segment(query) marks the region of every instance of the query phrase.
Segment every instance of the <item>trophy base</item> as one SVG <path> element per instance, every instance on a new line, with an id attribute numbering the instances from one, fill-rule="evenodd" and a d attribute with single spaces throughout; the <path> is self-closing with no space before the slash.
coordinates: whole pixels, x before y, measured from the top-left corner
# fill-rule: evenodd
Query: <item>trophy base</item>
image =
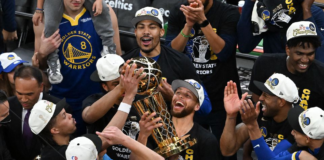
<path id="1" fill-rule="evenodd" d="M 180 153 L 181 152 L 187 149 L 197 143 L 197 140 L 194 138 L 190 138 L 190 135 L 187 135 L 180 138 L 174 137 L 173 140 L 174 142 L 169 144 L 160 146 L 153 151 L 157 152 L 160 155 L 164 157 L 165 158 L 167 158 Z"/>

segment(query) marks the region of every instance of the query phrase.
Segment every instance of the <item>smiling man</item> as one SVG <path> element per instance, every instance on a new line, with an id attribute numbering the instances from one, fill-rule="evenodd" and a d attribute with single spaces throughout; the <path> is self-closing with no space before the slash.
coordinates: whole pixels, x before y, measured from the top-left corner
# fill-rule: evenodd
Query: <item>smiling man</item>
<path id="1" fill-rule="evenodd" d="M 28 124 L 29 114 L 30 116 L 30 111 L 36 103 L 40 100 L 44 99 L 50 101 L 54 103 L 58 102 L 58 99 L 42 92 L 43 90 L 43 83 L 42 74 L 40 70 L 36 68 L 29 66 L 22 66 L 15 72 L 14 76 L 14 80 L 16 91 L 16 96 L 8 98 L 9 105 L 11 106 L 10 114 L 11 116 L 11 122 L 5 131 L 6 143 L 9 150 L 11 154 L 14 159 L 19 159 L 32 160 L 40 153 L 40 149 L 41 145 L 37 139 L 32 133 Z"/>
<path id="2" fill-rule="evenodd" d="M 291 79 L 296 85 L 298 89 L 299 95 L 301 99 L 299 106 L 305 109 L 305 110 L 311 106 L 317 106 L 324 107 L 324 85 L 322 78 L 324 75 L 324 65 L 318 61 L 314 60 L 315 56 L 315 51 L 321 44 L 317 35 L 317 31 L 313 22 L 303 21 L 293 23 L 288 29 L 287 34 L 286 55 L 282 54 L 265 54 L 259 57 L 256 61 L 253 68 L 251 79 L 249 87 L 249 90 L 253 92 L 252 97 L 255 103 L 259 98 L 262 92 L 253 82 L 254 80 L 264 82 L 268 77 L 274 73 L 281 73 L 285 75 Z"/>

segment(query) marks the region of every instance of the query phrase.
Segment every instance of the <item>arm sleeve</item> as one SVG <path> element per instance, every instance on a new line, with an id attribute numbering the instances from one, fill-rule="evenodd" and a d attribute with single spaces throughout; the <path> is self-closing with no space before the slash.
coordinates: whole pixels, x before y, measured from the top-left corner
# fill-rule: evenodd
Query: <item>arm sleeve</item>
<path id="1" fill-rule="evenodd" d="M 219 36 L 225 41 L 225 45 L 223 49 L 217 55 L 220 61 L 225 61 L 233 54 L 235 49 L 236 49 L 237 37 L 236 33 L 237 29 L 237 25 L 240 18 L 240 15 L 237 9 L 238 8 L 234 8 L 229 10 L 228 11 L 222 18 L 221 26 L 219 28 L 217 32 L 218 36 Z"/>
<path id="2" fill-rule="evenodd" d="M 201 115 L 207 115 L 211 112 L 212 108 L 212 106 L 208 95 L 206 91 L 204 86 L 203 85 L 204 91 L 204 99 L 203 103 L 200 108 L 196 113 L 196 114 Z"/>
<path id="3" fill-rule="evenodd" d="M 263 35 L 253 36 L 253 34 L 251 28 L 252 26 L 251 17 L 254 4 L 255 3 L 250 0 L 245 0 L 245 3 L 242 9 L 242 12 L 241 17 L 238 23 L 237 27 L 238 41 L 239 51 L 243 53 L 249 53 L 256 47 L 263 37 Z"/>
<path id="4" fill-rule="evenodd" d="M 16 30 L 17 26 L 16 27 L 15 12 L 15 0 L 1 0 L 2 11 L 3 25 L 3 29 L 4 29 L 9 32 L 12 32 Z"/>
<path id="5" fill-rule="evenodd" d="M 274 154 L 276 155 L 282 152 L 287 150 L 292 146 L 291 142 L 290 142 L 286 139 L 283 140 L 279 143 L 278 143 L 273 151 Z"/>
<path id="6" fill-rule="evenodd" d="M 324 13 L 322 9 L 314 5 L 312 5 L 311 9 L 312 15 L 313 16 L 305 20 L 308 21 L 310 21 L 314 23 L 316 27 L 316 29 L 318 36 L 319 37 L 321 42 L 321 46 L 320 47 L 316 49 L 316 53 L 315 58 L 316 59 L 324 63 L 324 17 Z"/>

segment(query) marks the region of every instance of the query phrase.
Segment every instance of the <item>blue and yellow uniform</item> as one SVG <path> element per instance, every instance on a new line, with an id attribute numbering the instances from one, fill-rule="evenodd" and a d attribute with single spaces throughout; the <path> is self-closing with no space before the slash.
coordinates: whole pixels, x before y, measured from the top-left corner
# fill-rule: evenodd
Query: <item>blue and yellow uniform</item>
<path id="1" fill-rule="evenodd" d="M 61 65 L 61 72 L 63 76 L 63 81 L 59 84 L 53 85 L 51 92 L 52 95 L 62 98 L 66 98 L 67 103 L 69 103 L 72 111 L 73 116 L 77 121 L 78 129 L 79 131 L 79 123 L 81 128 L 85 128 L 82 124 L 82 119 L 81 115 L 82 111 L 82 101 L 87 97 L 95 93 L 101 92 L 101 88 L 99 83 L 90 80 L 90 76 L 96 69 L 96 64 L 97 60 L 101 57 L 100 52 L 103 47 L 100 38 L 97 33 L 94 27 L 90 13 L 84 8 L 74 19 L 64 13 L 59 27 L 61 36 L 62 42 L 59 48 L 59 58 Z"/>

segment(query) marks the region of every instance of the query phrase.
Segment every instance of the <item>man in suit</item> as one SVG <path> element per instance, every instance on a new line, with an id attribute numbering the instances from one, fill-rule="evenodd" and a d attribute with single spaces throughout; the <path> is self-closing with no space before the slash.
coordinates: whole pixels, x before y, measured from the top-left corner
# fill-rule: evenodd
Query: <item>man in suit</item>
<path id="1" fill-rule="evenodd" d="M 34 67 L 28 66 L 22 66 L 16 71 L 14 75 L 15 91 L 16 96 L 10 97 L 8 100 L 11 107 L 10 111 L 11 117 L 11 124 L 5 132 L 5 137 L 7 146 L 10 152 L 14 159 L 21 160 L 33 160 L 36 156 L 40 154 L 41 143 L 38 141 L 36 136 L 32 133 L 28 124 L 28 120 L 30 113 L 30 111 L 37 102 L 42 99 L 57 103 L 59 99 L 49 95 L 43 93 L 43 83 L 42 74 L 40 70 Z"/>

